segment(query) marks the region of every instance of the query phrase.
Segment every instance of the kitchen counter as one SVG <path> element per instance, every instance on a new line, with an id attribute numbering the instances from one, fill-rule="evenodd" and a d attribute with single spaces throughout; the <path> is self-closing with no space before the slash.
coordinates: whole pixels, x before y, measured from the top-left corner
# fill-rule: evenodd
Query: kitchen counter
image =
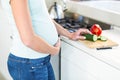
<path id="1" fill-rule="evenodd" d="M 120 21 L 119 23 L 120 17 L 120 1 L 72 1 L 71 0 L 67 1 L 67 3 L 68 11 L 72 12 L 77 13 L 86 17 L 87 17 L 103 22 L 113 25 L 115 25 L 120 26 Z"/>
<path id="2" fill-rule="evenodd" d="M 112 30 L 104 30 L 102 34 L 103 35 L 114 41 L 118 43 L 119 45 L 114 47 L 111 49 L 101 50 L 91 49 L 87 47 L 83 44 L 78 41 L 74 41 L 70 40 L 67 38 L 62 36 L 61 38 L 63 39 L 61 40 L 68 44 L 72 46 L 73 46 L 81 51 L 82 51 L 87 54 L 95 58 L 100 61 L 104 62 L 104 63 L 109 65 L 120 71 L 120 39 L 119 35 L 120 29 L 119 28 L 115 28 Z"/>

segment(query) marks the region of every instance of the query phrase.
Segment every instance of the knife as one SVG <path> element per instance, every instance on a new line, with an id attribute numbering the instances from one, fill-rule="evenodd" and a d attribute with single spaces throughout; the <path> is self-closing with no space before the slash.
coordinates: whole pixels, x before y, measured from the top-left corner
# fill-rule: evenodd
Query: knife
<path id="1" fill-rule="evenodd" d="M 108 49 L 112 49 L 112 47 L 105 47 L 103 48 L 95 48 L 98 50 L 103 50 Z"/>

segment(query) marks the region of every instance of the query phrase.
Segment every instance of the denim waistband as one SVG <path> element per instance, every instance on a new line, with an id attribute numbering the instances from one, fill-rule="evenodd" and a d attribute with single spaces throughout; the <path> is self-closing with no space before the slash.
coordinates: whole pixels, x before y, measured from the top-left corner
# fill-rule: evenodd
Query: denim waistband
<path id="1" fill-rule="evenodd" d="M 48 63 L 50 61 L 50 57 L 52 56 L 49 55 L 45 57 L 41 58 L 34 59 L 24 58 L 18 57 L 14 55 L 11 53 L 10 54 L 8 60 L 14 61 L 14 62 L 27 63 L 33 63 L 34 64 L 41 63 L 45 64 L 43 63 Z"/>

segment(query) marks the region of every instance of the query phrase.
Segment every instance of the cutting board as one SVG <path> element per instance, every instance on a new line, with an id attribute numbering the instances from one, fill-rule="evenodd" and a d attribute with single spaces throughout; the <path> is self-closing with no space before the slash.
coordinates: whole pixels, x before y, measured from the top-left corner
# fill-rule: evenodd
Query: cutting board
<path id="1" fill-rule="evenodd" d="M 98 40 L 94 42 L 93 41 L 83 40 L 78 40 L 86 46 L 90 48 L 102 48 L 109 47 L 118 46 L 118 43 L 115 42 L 109 39 L 106 41 L 102 41 Z"/>

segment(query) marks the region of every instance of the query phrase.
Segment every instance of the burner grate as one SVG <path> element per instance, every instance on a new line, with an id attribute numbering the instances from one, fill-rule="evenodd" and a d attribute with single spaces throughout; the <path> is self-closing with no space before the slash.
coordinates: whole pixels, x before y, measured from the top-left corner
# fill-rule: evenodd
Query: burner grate
<path id="1" fill-rule="evenodd" d="M 56 19 L 54 20 L 57 22 L 66 29 L 71 32 L 73 32 L 79 29 L 80 28 L 84 28 L 91 29 L 89 28 L 93 25 L 89 24 L 88 24 L 84 22 L 75 21 L 74 19 L 70 18 L 67 18 L 63 19 L 58 19 L 60 20 Z"/>

